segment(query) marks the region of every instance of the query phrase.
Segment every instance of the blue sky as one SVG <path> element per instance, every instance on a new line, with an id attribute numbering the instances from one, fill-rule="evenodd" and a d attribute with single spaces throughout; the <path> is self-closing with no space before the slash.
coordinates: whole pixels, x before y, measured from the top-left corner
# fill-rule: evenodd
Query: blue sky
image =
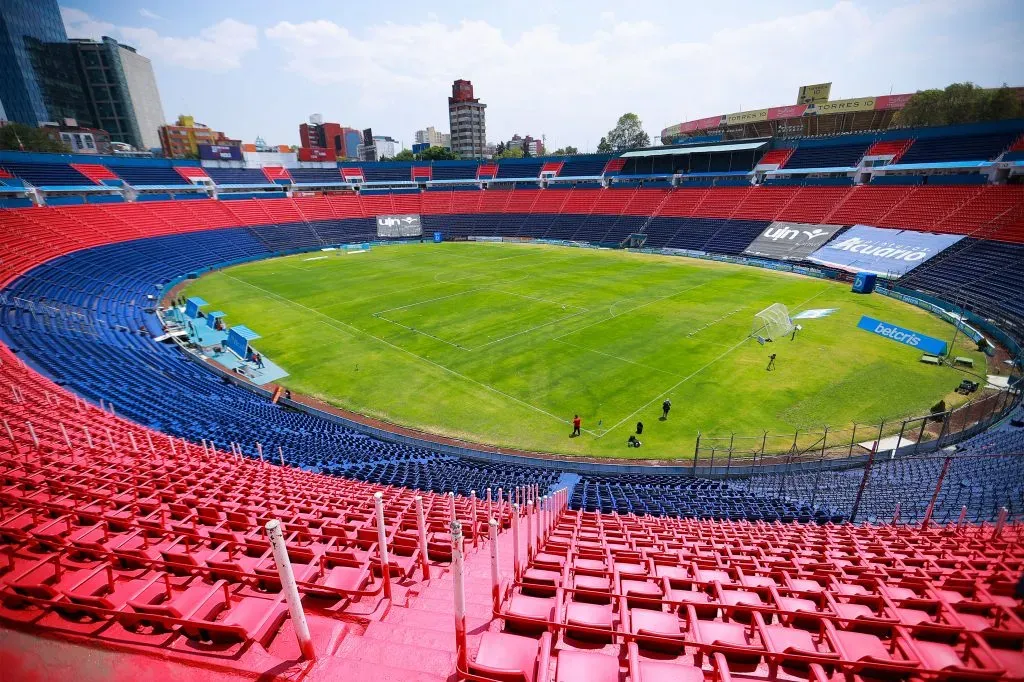
<path id="1" fill-rule="evenodd" d="M 1024 85 L 1024 1 L 1011 0 L 788 1 L 674 2 L 571 0 L 544 3 L 500 2 L 361 2 L 310 0 L 299 3 L 228 0 L 141 0 L 63 0 L 62 11 L 70 37 L 113 36 L 152 59 L 167 119 L 186 113 L 230 135 L 250 142 L 259 134 L 272 144 L 298 144 L 297 126 L 312 113 L 323 113 L 325 119 L 395 137 L 410 146 L 414 131 L 430 125 L 447 131 L 447 99 L 452 79 L 469 78 L 487 109 L 488 139 L 497 142 L 515 134 L 546 135 L 549 149 L 568 144 L 590 151 L 622 112 L 636 111 L 653 138 L 667 125 L 721 113 L 794 103 L 799 85 L 833 81 L 832 99 L 907 92 L 969 79 L 984 86 Z"/>

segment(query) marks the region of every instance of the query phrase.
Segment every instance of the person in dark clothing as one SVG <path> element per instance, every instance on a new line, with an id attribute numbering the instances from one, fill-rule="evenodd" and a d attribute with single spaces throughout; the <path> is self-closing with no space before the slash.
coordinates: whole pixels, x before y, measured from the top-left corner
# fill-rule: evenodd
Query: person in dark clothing
<path id="1" fill-rule="evenodd" d="M 289 400 L 291 400 L 292 396 L 290 389 L 286 389 L 285 392 L 285 398 Z"/>
<path id="2" fill-rule="evenodd" d="M 577 413 L 572 421 L 573 429 L 571 437 L 576 437 L 581 435 L 581 419 Z"/>
<path id="3" fill-rule="evenodd" d="M 636 427 L 636 433 L 637 435 L 641 435 L 643 431 L 644 426 L 642 421 L 638 421 Z"/>
<path id="4" fill-rule="evenodd" d="M 631 435 L 627 442 L 627 447 L 635 448 L 639 448 L 641 445 L 641 441 L 638 440 L 635 435 Z"/>
<path id="5" fill-rule="evenodd" d="M 776 354 L 772 353 L 769 357 L 769 361 L 766 370 L 769 371 L 773 370 L 775 367 Z"/>
<path id="6" fill-rule="evenodd" d="M 671 407 L 671 403 L 670 399 L 666 398 L 662 405 L 663 413 L 662 420 L 666 420 L 669 414 Z"/>

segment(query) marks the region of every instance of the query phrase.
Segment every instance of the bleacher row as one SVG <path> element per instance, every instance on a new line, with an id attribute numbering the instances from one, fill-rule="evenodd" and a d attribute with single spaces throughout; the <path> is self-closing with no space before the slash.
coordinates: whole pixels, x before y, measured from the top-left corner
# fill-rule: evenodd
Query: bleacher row
<path id="1" fill-rule="evenodd" d="M 1024 612 L 1015 591 L 1024 563 L 1019 529 L 997 537 L 991 529 L 963 531 L 953 526 L 925 531 L 889 527 L 792 525 L 783 527 L 747 523 L 624 517 L 573 511 L 565 513 L 529 559 L 526 568 L 505 587 L 495 614 L 502 625 L 474 638 L 466 668 L 471 680 L 550 680 L 601 682 L 734 680 L 917 680 L 1018 679 L 1024 678 Z"/>

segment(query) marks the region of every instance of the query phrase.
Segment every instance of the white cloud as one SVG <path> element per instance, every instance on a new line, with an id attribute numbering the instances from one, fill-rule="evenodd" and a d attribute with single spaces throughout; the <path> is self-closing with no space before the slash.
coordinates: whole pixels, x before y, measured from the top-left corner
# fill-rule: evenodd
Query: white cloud
<path id="1" fill-rule="evenodd" d="M 333 21 L 281 22 L 265 30 L 266 37 L 285 52 L 287 69 L 318 86 L 344 85 L 349 101 L 354 94 L 364 113 L 389 117 L 393 102 L 401 102 L 404 115 L 383 125 L 416 126 L 408 112 L 426 109 L 439 112 L 453 78 L 472 79 L 478 96 L 488 104 L 488 137 L 499 141 L 515 132 L 553 135 L 553 142 L 595 146 L 598 139 L 624 111 L 637 110 L 652 136 L 671 123 L 733 110 L 789 103 L 800 84 L 830 79 L 854 59 L 865 59 L 865 43 L 851 44 L 851 36 L 871 28 L 871 20 L 850 2 L 839 2 L 831 7 L 762 23 L 739 24 L 688 42 L 664 22 L 620 20 L 609 12 L 601 12 L 599 28 L 584 38 L 566 38 L 557 25 L 538 25 L 512 37 L 484 20 L 454 23 L 386 24 L 368 27 L 358 35 Z M 779 56 L 779 51 L 800 55 L 795 59 Z M 777 95 L 780 84 L 784 85 L 785 97 Z"/>
<path id="2" fill-rule="evenodd" d="M 163 17 L 145 8 L 140 8 L 139 13 L 142 17 L 155 20 L 163 20 Z"/>
<path id="3" fill-rule="evenodd" d="M 66 7 L 61 10 L 67 32 L 70 37 L 93 38 L 108 35 L 133 46 L 143 55 L 157 61 L 191 69 L 197 69 L 214 72 L 222 72 L 239 68 L 243 57 L 258 47 L 258 31 L 256 27 L 233 19 L 225 19 L 200 31 L 198 36 L 186 37 L 165 36 L 150 28 L 122 26 L 96 20 L 81 10 Z M 153 18 L 160 18 L 147 10 L 140 10 L 141 15 Z"/>

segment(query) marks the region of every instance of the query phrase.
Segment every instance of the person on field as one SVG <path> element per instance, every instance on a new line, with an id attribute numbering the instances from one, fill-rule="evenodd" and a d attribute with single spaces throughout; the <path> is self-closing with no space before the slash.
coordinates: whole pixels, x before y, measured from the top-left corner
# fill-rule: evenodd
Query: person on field
<path id="1" fill-rule="evenodd" d="M 644 427 L 643 423 L 642 421 L 638 421 L 636 427 L 636 435 L 641 435 L 643 431 Z"/>
<path id="2" fill-rule="evenodd" d="M 766 370 L 769 371 L 773 370 L 775 367 L 776 354 L 772 353 L 769 357 L 769 361 Z"/>
<path id="3" fill-rule="evenodd" d="M 573 429 L 571 437 L 576 437 L 581 435 L 581 419 L 577 413 L 572 420 Z"/>
<path id="4" fill-rule="evenodd" d="M 641 445 L 641 441 L 638 440 L 635 435 L 631 435 L 627 442 L 627 447 L 634 448 L 639 448 Z"/>
<path id="5" fill-rule="evenodd" d="M 662 405 L 663 413 L 662 420 L 666 420 L 669 414 L 671 407 L 671 403 L 670 399 L 666 398 Z"/>

